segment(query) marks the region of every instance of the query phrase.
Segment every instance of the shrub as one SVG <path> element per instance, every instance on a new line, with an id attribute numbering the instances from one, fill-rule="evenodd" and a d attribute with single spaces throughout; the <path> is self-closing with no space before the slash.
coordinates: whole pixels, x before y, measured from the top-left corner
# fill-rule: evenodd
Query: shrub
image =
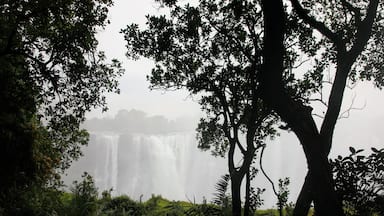
<path id="1" fill-rule="evenodd" d="M 345 157 L 339 156 L 335 159 L 330 161 L 335 178 L 336 188 L 338 195 L 342 198 L 346 215 L 352 216 L 357 215 L 361 216 L 378 214 L 379 215 L 383 215 L 384 211 L 383 203 L 384 195 L 384 148 L 379 150 L 375 148 L 371 148 L 372 152 L 370 155 L 366 156 L 362 155 L 363 149 L 357 150 L 350 146 L 350 155 Z"/>

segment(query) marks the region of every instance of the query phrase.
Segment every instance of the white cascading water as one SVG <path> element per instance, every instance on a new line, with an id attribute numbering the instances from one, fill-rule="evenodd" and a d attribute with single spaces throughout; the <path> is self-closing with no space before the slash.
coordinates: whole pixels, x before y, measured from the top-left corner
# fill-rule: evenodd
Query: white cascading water
<path id="1" fill-rule="evenodd" d="M 103 190 L 111 188 L 115 189 L 117 188 L 118 168 L 118 155 L 119 135 L 115 134 L 108 133 L 100 136 L 91 135 L 91 139 L 89 145 L 83 149 L 84 156 L 78 161 L 73 163 L 73 165 L 69 171 L 69 175 L 77 178 L 85 171 L 91 174 L 94 178 L 96 184 L 99 189 Z"/>
<path id="2" fill-rule="evenodd" d="M 104 169 L 105 169 L 105 175 L 104 177 L 105 187 L 108 187 L 116 189 L 117 187 L 118 167 L 118 142 L 119 136 L 117 135 L 106 135 L 102 138 L 104 138 L 107 145 L 106 146 L 106 161 Z"/>
<path id="3" fill-rule="evenodd" d="M 157 134 L 119 134 L 103 133 L 91 134 L 90 144 L 84 149 L 84 156 L 79 161 L 75 162 L 68 172 L 69 176 L 80 176 L 83 171 L 87 171 L 94 177 L 96 185 L 100 191 L 107 190 L 113 188 L 113 195 L 118 195 L 125 194 L 135 199 L 148 199 L 152 194 L 159 195 L 172 200 L 187 200 L 201 202 L 204 197 L 210 200 L 214 191 L 214 186 L 221 175 L 225 174 L 227 171 L 225 159 L 212 157 L 209 152 L 201 152 L 197 147 L 195 136 L 195 132 L 181 132 L 177 133 Z"/>

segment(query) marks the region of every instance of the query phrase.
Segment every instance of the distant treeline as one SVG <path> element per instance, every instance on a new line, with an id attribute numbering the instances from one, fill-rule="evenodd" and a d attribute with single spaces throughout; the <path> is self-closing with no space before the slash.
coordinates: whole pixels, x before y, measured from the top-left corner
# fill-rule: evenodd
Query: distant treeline
<path id="1" fill-rule="evenodd" d="M 129 111 L 125 110 L 121 110 L 116 114 L 114 118 L 93 118 L 89 120 L 85 121 L 84 126 L 87 130 L 92 131 L 109 131 L 120 132 L 143 133 L 164 133 L 184 131 L 190 131 L 195 130 L 197 123 L 197 119 L 191 118 L 179 118 L 175 120 L 170 120 L 163 116 L 158 115 L 152 116 L 148 116 L 145 112 L 133 109 Z"/>

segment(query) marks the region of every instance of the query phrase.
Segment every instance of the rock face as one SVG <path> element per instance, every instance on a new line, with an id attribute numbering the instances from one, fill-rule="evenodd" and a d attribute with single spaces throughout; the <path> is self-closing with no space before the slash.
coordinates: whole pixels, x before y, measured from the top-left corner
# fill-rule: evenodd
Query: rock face
<path id="1" fill-rule="evenodd" d="M 225 159 L 212 157 L 209 152 L 201 152 L 197 147 L 195 136 L 195 132 L 179 132 L 160 134 L 138 134 L 126 133 L 124 134 L 96 132 L 91 134 L 90 144 L 84 148 L 84 156 L 78 161 L 73 164 L 64 180 L 68 183 L 75 178 L 79 178 L 82 172 L 86 171 L 94 177 L 96 184 L 100 191 L 113 188 L 113 195 L 126 194 L 136 199 L 147 199 L 153 194 L 160 194 L 168 199 L 181 200 L 201 201 L 205 196 L 209 201 L 214 191 L 214 186 L 219 177 L 227 172 Z"/>

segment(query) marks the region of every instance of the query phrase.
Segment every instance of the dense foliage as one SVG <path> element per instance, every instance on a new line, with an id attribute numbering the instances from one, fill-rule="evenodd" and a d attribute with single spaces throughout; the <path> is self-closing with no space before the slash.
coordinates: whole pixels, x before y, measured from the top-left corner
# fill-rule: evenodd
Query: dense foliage
<path id="1" fill-rule="evenodd" d="M 70 163 L 81 155 L 80 146 L 86 144 L 88 140 L 88 133 L 80 128 L 80 124 L 84 119 L 85 112 L 97 107 L 106 109 L 104 92 L 118 92 L 116 79 L 122 72 L 120 63 L 113 59 L 111 63 L 106 63 L 106 58 L 103 52 L 98 52 L 95 34 L 108 23 L 107 17 L 108 7 L 112 5 L 112 0 L 87 0 L 83 1 L 71 0 L 54 1 L 42 0 L 25 1 L 21 0 L 5 0 L 0 2 L 0 141 L 0 174 L 0 209 L 5 215 L 43 214 L 42 212 L 27 213 L 23 211 L 30 205 L 40 206 L 43 212 L 45 207 L 43 202 L 48 201 L 46 205 L 54 205 L 55 190 L 60 184 L 60 178 L 59 173 L 69 167 Z M 44 195 L 51 196 L 52 199 L 45 199 Z"/>
<path id="2" fill-rule="evenodd" d="M 226 206 L 208 203 L 204 201 L 200 204 L 182 201 L 171 201 L 161 197 L 153 195 L 146 201 L 136 201 L 125 195 L 122 195 L 114 197 L 111 196 L 111 191 L 103 191 L 100 197 L 98 191 L 95 185 L 92 177 L 85 173 L 83 176 L 81 181 L 72 183 L 71 191 L 60 194 L 61 198 L 59 204 L 53 209 L 56 209 L 58 215 L 73 216 L 90 216 L 94 215 L 105 216 L 169 216 L 198 216 L 215 215 L 220 216 L 231 215 L 231 209 Z M 279 211 L 273 209 L 267 210 L 258 210 L 253 215 L 270 215 L 277 216 Z M 287 208 L 283 211 L 288 214 L 289 208 Z M 56 207 L 60 205 L 60 209 Z"/>
<path id="3" fill-rule="evenodd" d="M 357 215 L 362 216 L 375 214 L 380 215 L 384 215 L 384 149 L 371 148 L 372 152 L 370 155 L 363 155 L 363 150 L 361 149 L 357 150 L 350 146 L 350 155 L 344 157 L 339 156 L 330 162 L 332 166 L 335 179 L 337 192 L 340 197 L 342 197 L 345 211 L 347 215 Z"/>

